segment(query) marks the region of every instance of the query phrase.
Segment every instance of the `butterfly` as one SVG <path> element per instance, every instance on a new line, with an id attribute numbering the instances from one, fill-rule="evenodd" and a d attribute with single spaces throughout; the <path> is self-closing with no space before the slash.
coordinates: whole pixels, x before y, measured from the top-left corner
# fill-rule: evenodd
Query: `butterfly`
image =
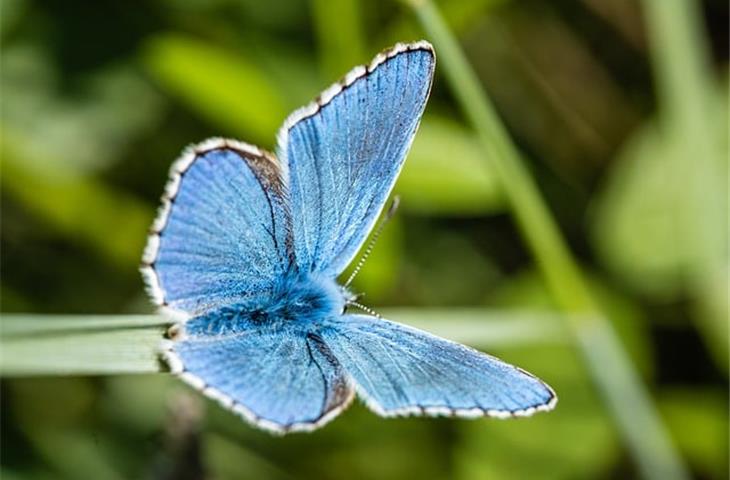
<path id="1" fill-rule="evenodd" d="M 292 113 L 279 132 L 275 154 L 239 141 L 214 138 L 188 148 L 172 166 L 159 214 L 154 222 L 143 257 L 142 271 L 150 296 L 158 306 L 178 319 L 174 335 L 163 344 L 163 358 L 175 375 L 256 426 L 277 433 L 312 430 L 335 418 L 358 395 L 370 409 L 383 416 L 419 415 L 520 417 L 554 407 L 557 397 L 549 386 L 525 371 L 470 348 L 373 315 L 349 313 L 357 296 L 336 282 L 369 235 L 395 183 L 420 122 L 431 89 L 436 54 L 428 41 L 397 45 L 377 55 L 370 64 L 357 67 L 318 96 L 314 102 Z"/>

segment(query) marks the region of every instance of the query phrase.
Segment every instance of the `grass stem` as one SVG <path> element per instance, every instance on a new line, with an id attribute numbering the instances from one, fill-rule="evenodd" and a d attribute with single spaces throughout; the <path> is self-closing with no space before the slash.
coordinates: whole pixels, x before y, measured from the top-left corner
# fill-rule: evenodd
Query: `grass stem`
<path id="1" fill-rule="evenodd" d="M 149 373 L 164 371 L 164 366 L 158 359 L 158 346 L 170 321 L 159 315 L 140 315 L 98 316 L 17 314 L 0 316 L 0 376 L 9 377 L 43 375 L 87 375 Z M 437 309 L 392 308 L 380 313 L 385 316 L 450 339 L 475 346 L 495 347 L 534 344 L 564 343 L 565 336 L 560 330 L 560 320 L 555 314 L 542 312 L 490 310 L 481 308 Z"/>
<path id="2" fill-rule="evenodd" d="M 441 69 L 464 113 L 479 137 L 487 160 L 495 172 L 524 238 L 533 255 L 558 306 L 566 313 L 564 317 L 586 361 L 593 378 L 626 444 L 630 449 L 644 478 L 651 479 L 688 479 L 686 467 L 674 447 L 647 390 L 627 356 L 612 327 L 595 302 L 578 265 L 568 248 L 553 218 L 525 164 L 497 114 L 495 109 L 453 35 L 435 6 L 430 0 L 410 0 L 410 4 L 435 46 Z"/>

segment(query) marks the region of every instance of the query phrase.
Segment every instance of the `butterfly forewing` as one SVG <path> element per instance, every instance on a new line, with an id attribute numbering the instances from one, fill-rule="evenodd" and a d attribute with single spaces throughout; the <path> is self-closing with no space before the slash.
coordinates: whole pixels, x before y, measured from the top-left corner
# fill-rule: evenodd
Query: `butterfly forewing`
<path id="1" fill-rule="evenodd" d="M 280 133 L 278 155 L 283 165 L 291 203 L 295 257 L 300 270 L 339 274 L 346 268 L 370 231 L 396 180 L 421 118 L 431 87 L 435 62 L 433 51 L 429 43 L 420 43 L 398 46 L 378 56 L 370 65 L 357 68 L 321 95 L 317 102 L 295 113 L 286 122 Z"/>
<path id="2" fill-rule="evenodd" d="M 228 305 L 242 302 L 266 295 L 289 268 L 291 263 L 291 243 L 289 222 L 284 192 L 277 165 L 271 156 L 255 147 L 237 142 L 214 139 L 192 148 L 173 166 L 160 215 L 156 221 L 145 254 L 143 270 L 152 296 L 158 304 L 193 316 Z"/>

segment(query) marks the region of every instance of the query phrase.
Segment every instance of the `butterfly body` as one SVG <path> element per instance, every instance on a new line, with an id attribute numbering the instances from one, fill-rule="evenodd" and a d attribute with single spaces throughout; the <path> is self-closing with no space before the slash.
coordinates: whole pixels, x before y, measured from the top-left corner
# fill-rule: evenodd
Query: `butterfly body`
<path id="1" fill-rule="evenodd" d="M 142 271 L 153 301 L 180 320 L 175 337 L 163 343 L 163 356 L 173 373 L 258 427 L 279 433 L 315 429 L 338 415 L 357 393 L 373 411 L 383 415 L 523 416 L 554 407 L 557 398 L 549 386 L 527 372 L 470 348 L 379 317 L 351 314 L 344 309 L 355 297 L 336 280 L 361 247 L 379 215 L 401 169 L 429 96 L 435 64 L 433 48 L 426 42 L 400 44 L 378 55 L 369 65 L 357 67 L 307 106 L 293 113 L 280 130 L 275 154 L 235 140 L 211 139 L 188 149 L 173 165 L 161 208 L 144 253 Z"/>
<path id="2" fill-rule="evenodd" d="M 346 290 L 339 286 L 334 279 L 315 274 L 295 274 L 288 275 L 275 289 L 259 298 L 255 298 L 246 302 L 223 307 L 212 312 L 213 318 L 221 318 L 220 327 L 210 327 L 215 330 L 227 328 L 223 319 L 240 319 L 250 324 L 260 326 L 284 324 L 294 324 L 304 327 L 323 319 L 341 314 L 346 304 Z"/>
<path id="3" fill-rule="evenodd" d="M 283 286 L 282 290 L 276 294 L 266 311 L 267 315 L 273 319 L 279 317 L 289 321 L 301 323 L 305 325 L 322 319 L 341 314 L 346 304 L 345 290 L 337 284 L 336 280 L 323 275 L 310 273 L 311 274 L 294 274 Z"/>

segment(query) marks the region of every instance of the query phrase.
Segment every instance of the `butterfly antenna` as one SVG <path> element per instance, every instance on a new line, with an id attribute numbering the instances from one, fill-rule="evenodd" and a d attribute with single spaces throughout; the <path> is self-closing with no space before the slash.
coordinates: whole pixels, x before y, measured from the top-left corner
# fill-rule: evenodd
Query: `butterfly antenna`
<path id="1" fill-rule="evenodd" d="M 388 209 L 376 228 L 373 235 L 366 248 L 363 254 L 360 258 L 355 268 L 343 286 L 347 288 L 352 282 L 361 269 L 371 252 L 380 235 L 388 221 L 393 217 L 396 212 L 400 202 L 399 196 L 395 195 Z M 358 306 L 360 305 L 352 304 Z"/>
<path id="2" fill-rule="evenodd" d="M 376 312 L 372 309 L 362 304 L 352 301 L 351 301 L 347 303 L 347 304 L 358 308 L 376 318 L 381 319 L 382 317 Z"/>

